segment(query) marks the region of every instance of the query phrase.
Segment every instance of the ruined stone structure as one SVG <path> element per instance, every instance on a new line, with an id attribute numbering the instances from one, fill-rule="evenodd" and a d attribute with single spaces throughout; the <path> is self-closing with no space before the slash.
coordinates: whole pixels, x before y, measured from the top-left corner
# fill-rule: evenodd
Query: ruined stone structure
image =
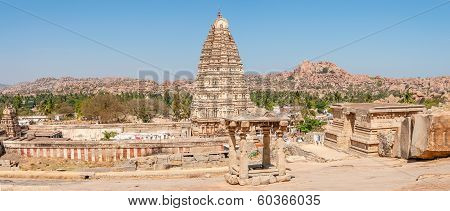
<path id="1" fill-rule="evenodd" d="M 7 137 L 17 137 L 21 136 L 21 129 L 19 125 L 17 115 L 15 110 L 12 106 L 8 105 L 7 105 L 3 111 L 3 116 L 0 123 L 6 132 L 5 132 Z"/>
<path id="2" fill-rule="evenodd" d="M 406 118 L 424 111 L 424 106 L 420 105 L 394 104 L 359 103 L 345 103 L 343 104 L 336 104 L 331 107 L 333 116 L 334 118 L 331 124 L 327 126 L 325 133 L 325 144 L 329 146 L 346 150 L 349 149 L 364 153 L 378 153 L 379 145 L 378 133 L 384 131 L 391 131 L 395 134 L 399 134 L 402 121 Z"/>
<path id="3" fill-rule="evenodd" d="M 244 79 L 243 67 L 236 44 L 229 30 L 229 23 L 219 12 L 217 18 L 211 27 L 202 50 L 195 83 L 195 87 L 191 112 L 191 118 L 196 128 L 193 135 L 210 135 L 216 133 L 219 127 L 221 118 L 229 117 L 238 115 L 253 105 L 250 100 L 250 95 Z"/>
<path id="4" fill-rule="evenodd" d="M 215 152 L 219 153 L 224 151 L 223 144 L 227 141 L 224 137 L 212 139 L 191 139 L 187 142 L 184 138 L 158 141 L 148 141 L 144 142 L 140 141 L 75 141 L 64 138 L 39 138 L 23 137 L 21 138 L 7 138 L 0 139 L 7 153 L 19 154 L 21 156 L 38 158 L 42 157 L 47 158 L 55 158 L 77 160 L 92 162 L 115 161 L 147 156 L 156 154 L 195 153 Z"/>
<path id="5" fill-rule="evenodd" d="M 450 112 L 437 112 L 439 113 L 423 114 L 417 114 L 410 117 L 406 117 L 401 123 L 400 130 L 396 133 L 392 131 L 383 131 L 378 134 L 378 138 L 380 145 L 379 155 L 385 157 L 394 157 L 408 159 L 430 159 L 450 156 Z"/>
<path id="6" fill-rule="evenodd" d="M 287 133 L 287 129 L 289 124 L 289 118 L 282 116 L 278 117 L 256 116 L 242 115 L 235 118 L 227 118 L 225 124 L 228 130 L 229 136 L 229 171 L 225 176 L 226 181 L 230 184 L 235 185 L 250 185 L 271 184 L 277 182 L 282 182 L 291 180 L 291 176 L 287 172 L 286 166 L 285 143 L 283 136 Z M 257 128 L 261 128 L 263 133 L 262 148 L 262 159 L 261 163 L 249 163 L 249 150 L 251 145 L 258 141 L 253 138 L 250 134 L 254 133 Z M 275 132 L 276 138 L 274 145 L 277 159 L 274 163 L 271 160 L 271 131 Z"/>
<path id="7" fill-rule="evenodd" d="M 131 123 L 103 124 L 79 124 L 71 125 L 73 124 L 61 125 L 30 125 L 29 128 L 30 131 L 61 131 L 63 138 L 69 138 L 75 141 L 97 141 L 104 137 L 103 131 L 122 133 L 158 133 L 165 132 L 170 134 L 176 137 L 191 137 L 191 122 L 168 122 L 166 123 L 143 123 L 137 124 Z"/>

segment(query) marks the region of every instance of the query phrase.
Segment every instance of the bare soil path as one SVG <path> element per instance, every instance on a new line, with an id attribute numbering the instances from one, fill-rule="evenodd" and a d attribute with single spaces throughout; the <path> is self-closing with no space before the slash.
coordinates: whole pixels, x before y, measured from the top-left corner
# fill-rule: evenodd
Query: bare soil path
<path id="1" fill-rule="evenodd" d="M 352 157 L 347 159 L 323 163 L 298 161 L 287 165 L 292 169 L 291 174 L 297 177 L 290 182 L 261 186 L 232 186 L 226 183 L 222 175 L 207 175 L 195 178 L 182 178 L 166 179 L 162 178 L 152 179 L 104 179 L 82 180 L 48 180 L 0 178 L 0 190 L 7 190 L 128 190 L 159 190 L 163 191 L 190 190 L 273 190 L 277 191 L 290 190 L 304 191 L 311 190 L 432 190 L 450 190 L 450 158 L 430 161 L 408 162 L 404 160 L 373 157 L 360 158 Z"/>

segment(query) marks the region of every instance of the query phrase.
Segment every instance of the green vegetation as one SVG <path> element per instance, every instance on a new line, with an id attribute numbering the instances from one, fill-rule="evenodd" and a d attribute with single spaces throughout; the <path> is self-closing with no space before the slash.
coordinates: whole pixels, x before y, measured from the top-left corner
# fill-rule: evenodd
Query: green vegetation
<path id="1" fill-rule="evenodd" d="M 255 158 L 261 153 L 257 150 L 253 150 L 255 151 L 250 152 L 248 156 L 250 159 Z"/>
<path id="2" fill-rule="evenodd" d="M 303 121 L 297 124 L 296 127 L 299 130 L 304 133 L 308 133 L 309 132 L 314 131 L 322 127 L 325 123 L 319 120 L 312 118 L 308 116 L 306 116 Z"/>
<path id="3" fill-rule="evenodd" d="M 274 106 L 284 106 L 288 105 L 293 106 L 299 106 L 304 108 L 308 110 L 317 110 L 317 112 L 322 113 L 327 110 L 330 105 L 334 103 L 347 102 L 360 103 L 373 102 L 373 101 L 387 97 L 390 93 L 386 91 L 374 93 L 370 91 L 364 92 L 356 92 L 350 91 L 346 93 L 336 92 L 329 93 L 322 96 L 317 95 L 299 91 L 284 91 L 276 92 L 268 90 L 261 91 L 255 91 L 251 93 L 251 99 L 256 105 L 256 106 L 265 108 L 272 111 Z M 313 114 L 305 110 L 306 114 Z"/>
<path id="4" fill-rule="evenodd" d="M 192 101 L 192 97 L 189 93 L 181 91 L 171 92 L 167 91 L 162 94 L 124 93 L 116 95 L 105 93 L 100 93 L 95 95 L 77 94 L 60 95 L 44 94 L 33 96 L 25 96 L 17 95 L 13 96 L 7 95 L 0 95 L 0 110 L 8 103 L 12 105 L 18 112 L 20 116 L 29 115 L 46 115 L 50 116 L 58 114 L 63 116 L 65 120 L 75 119 L 92 120 L 101 123 L 108 123 L 128 121 L 128 117 L 135 116 L 143 122 L 151 122 L 152 119 L 158 116 L 170 118 L 171 117 L 175 120 L 179 120 L 189 118 L 190 114 L 190 105 Z"/>
<path id="5" fill-rule="evenodd" d="M 103 132 L 104 138 L 103 136 L 102 140 L 110 140 L 116 136 L 117 134 L 118 136 L 118 133 L 114 131 L 105 131 Z"/>
<path id="6" fill-rule="evenodd" d="M 187 92 L 176 89 L 171 91 L 167 90 L 160 94 L 150 94 L 134 92 L 114 95 L 113 94 L 101 93 L 95 95 L 81 94 L 54 95 L 52 94 L 41 94 L 33 96 L 12 95 L 0 95 L 0 109 L 2 109 L 6 103 L 10 104 L 17 110 L 19 115 L 61 115 L 65 120 L 78 119 L 96 121 L 100 123 L 108 123 L 130 121 L 129 117 L 134 116 L 144 123 L 151 122 L 153 118 L 158 117 L 171 118 L 176 121 L 190 118 L 190 109 L 192 101 L 192 95 Z M 385 98 L 392 94 L 393 95 L 400 98 L 400 103 L 409 103 L 422 104 L 429 108 L 433 106 L 437 106 L 445 100 L 441 98 L 427 98 L 416 102 L 412 93 L 408 89 L 405 93 L 388 91 L 356 91 L 352 88 L 346 92 L 334 92 L 321 95 L 308 93 L 301 91 L 281 91 L 261 90 L 251 92 L 250 99 L 258 106 L 272 111 L 275 106 L 294 106 L 299 108 L 303 117 L 314 116 L 318 113 L 323 113 L 328 110 L 331 104 L 343 102 L 362 103 L 366 103 Z M 304 122 L 303 130 L 309 130 L 309 128 L 314 128 L 315 122 Z"/>

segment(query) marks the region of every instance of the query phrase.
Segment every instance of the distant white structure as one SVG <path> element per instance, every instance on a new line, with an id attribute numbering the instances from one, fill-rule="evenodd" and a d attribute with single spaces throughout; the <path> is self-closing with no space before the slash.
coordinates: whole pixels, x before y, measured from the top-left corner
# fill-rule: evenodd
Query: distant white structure
<path id="1" fill-rule="evenodd" d="M 161 133 L 155 133 L 157 134 L 149 133 L 121 133 L 117 135 L 112 139 L 116 140 L 120 140 L 118 141 L 125 140 L 157 140 L 174 139 L 174 136 L 172 136 L 168 133 L 163 132 Z"/>
<path id="2" fill-rule="evenodd" d="M 30 125 L 32 124 L 36 124 L 48 121 L 49 119 L 49 117 L 47 116 L 20 116 L 18 117 L 19 125 L 24 126 Z"/>

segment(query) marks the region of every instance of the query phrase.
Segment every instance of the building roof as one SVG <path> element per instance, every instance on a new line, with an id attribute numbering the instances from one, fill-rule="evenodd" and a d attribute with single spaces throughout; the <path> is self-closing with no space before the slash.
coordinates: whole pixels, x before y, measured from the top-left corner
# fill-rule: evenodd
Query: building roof
<path id="1" fill-rule="evenodd" d="M 417 112 L 424 111 L 425 107 L 426 106 L 420 105 L 405 104 L 395 103 L 385 103 L 387 104 L 381 103 L 338 103 L 340 104 L 335 104 L 330 108 L 341 108 L 347 111 L 352 112 L 353 112 L 357 110 L 361 111 L 365 111 L 369 113 L 386 112 Z"/>

